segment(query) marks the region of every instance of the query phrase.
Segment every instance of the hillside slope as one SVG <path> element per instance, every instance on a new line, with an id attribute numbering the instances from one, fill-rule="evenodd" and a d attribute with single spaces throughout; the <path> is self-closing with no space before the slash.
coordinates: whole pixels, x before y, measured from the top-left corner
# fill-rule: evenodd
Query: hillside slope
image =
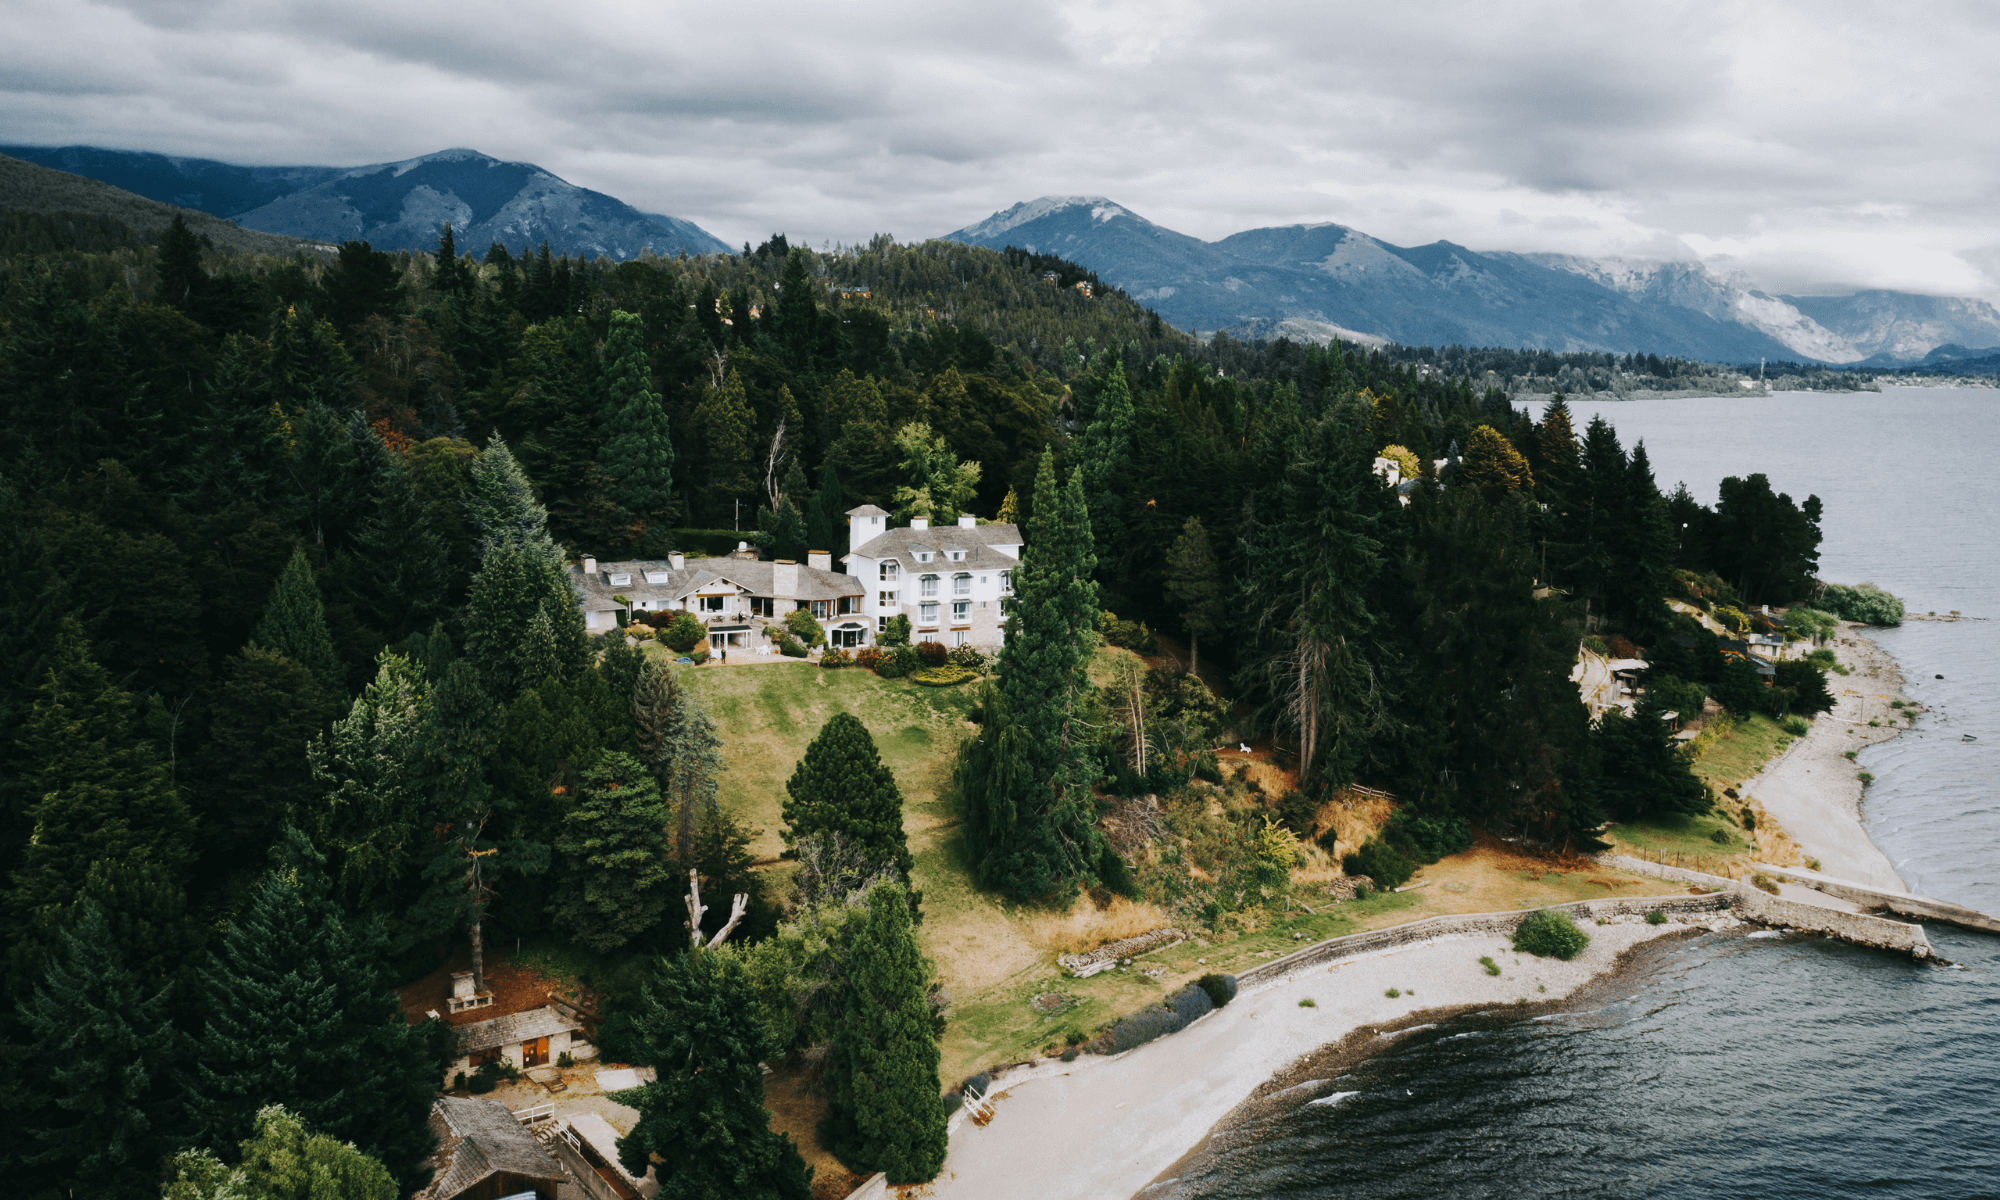
<path id="1" fill-rule="evenodd" d="M 249 253 L 288 255 L 299 250 L 321 251 L 332 248 L 322 242 L 247 228 L 204 212 L 164 203 L 91 179 L 0 154 L 0 207 L 42 213 L 66 212 L 95 214 L 116 220 L 143 234 L 153 234 L 169 225 L 176 213 L 182 214 L 193 231 L 210 239 L 215 245 Z"/>

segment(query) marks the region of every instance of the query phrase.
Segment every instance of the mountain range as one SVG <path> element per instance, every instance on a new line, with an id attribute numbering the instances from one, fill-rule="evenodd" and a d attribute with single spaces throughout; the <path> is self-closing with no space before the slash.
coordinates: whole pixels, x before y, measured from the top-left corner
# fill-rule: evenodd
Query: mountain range
<path id="1" fill-rule="evenodd" d="M 944 237 L 997 249 L 1014 246 L 1075 261 L 1179 326 L 1306 338 L 1654 353 L 1733 363 L 1789 358 L 1836 364 L 1899 365 L 1921 360 L 1937 346 L 2000 347 L 2000 312 L 1984 301 L 1874 290 L 1843 296 L 1771 296 L 1739 276 L 1722 276 L 1700 263 L 1475 251 L 1447 241 L 1403 248 L 1333 223 L 1252 229 L 1210 243 L 1160 226 L 1104 197 L 1045 197 L 1016 205 Z"/>
<path id="2" fill-rule="evenodd" d="M 609 195 L 578 187 L 533 164 L 504 161 L 469 149 L 453 149 L 401 161 L 353 168 L 314 166 L 244 166 L 211 160 L 83 146 L 54 147 L 0 146 L 0 154 L 100 181 L 153 200 L 234 220 L 243 227 L 329 243 L 366 239 L 378 250 L 435 250 L 441 224 L 451 221 L 459 249 L 479 254 L 497 240 L 517 252 L 547 241 L 554 252 L 625 260 L 647 249 L 662 255 L 726 252 L 731 248 L 690 221 L 640 211 Z"/>

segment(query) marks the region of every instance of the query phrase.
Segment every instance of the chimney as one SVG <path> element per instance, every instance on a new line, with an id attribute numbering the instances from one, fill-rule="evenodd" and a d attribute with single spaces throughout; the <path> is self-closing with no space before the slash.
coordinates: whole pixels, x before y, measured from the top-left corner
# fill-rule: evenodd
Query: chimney
<path id="1" fill-rule="evenodd" d="M 597 572 L 597 562 L 594 556 L 586 554 L 582 558 L 582 572 L 587 575 Z"/>
<path id="2" fill-rule="evenodd" d="M 914 530 L 928 530 L 930 523 L 928 517 L 912 517 L 910 523 L 910 528 Z"/>
<path id="3" fill-rule="evenodd" d="M 819 550 L 809 550 L 807 564 L 811 569 L 830 572 L 832 568 L 831 555 L 829 551 Z"/>
<path id="4" fill-rule="evenodd" d="M 977 527 L 977 518 L 973 515 L 969 513 L 961 513 L 958 518 L 957 523 L 959 527 L 969 529 Z"/>
<path id="5" fill-rule="evenodd" d="M 761 557 L 758 550 L 750 547 L 746 541 L 740 541 L 732 557 L 739 560 L 756 561 Z"/>
<path id="6" fill-rule="evenodd" d="M 673 570 L 677 571 L 685 569 L 685 557 L 683 553 L 679 551 L 670 551 L 668 557 L 669 566 Z"/>
<path id="7" fill-rule="evenodd" d="M 795 560 L 776 560 L 773 566 L 773 595 L 778 598 L 796 598 L 799 590 L 799 567 Z"/>

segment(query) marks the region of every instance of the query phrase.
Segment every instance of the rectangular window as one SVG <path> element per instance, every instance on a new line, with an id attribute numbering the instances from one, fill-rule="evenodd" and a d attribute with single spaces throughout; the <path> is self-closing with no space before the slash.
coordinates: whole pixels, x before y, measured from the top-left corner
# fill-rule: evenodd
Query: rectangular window
<path id="1" fill-rule="evenodd" d="M 811 601 L 811 615 L 817 619 L 824 619 L 830 616 L 829 601 Z"/>
<path id="2" fill-rule="evenodd" d="M 882 607 L 894 607 L 897 603 L 898 593 L 895 591 L 883 591 L 878 593 L 878 604 Z"/>
<path id="3" fill-rule="evenodd" d="M 612 586 L 630 586 L 632 577 L 629 573 L 613 573 L 609 575 L 609 584 Z"/>
<path id="4" fill-rule="evenodd" d="M 899 565 L 894 561 L 885 561 L 880 565 L 879 578 L 884 581 L 896 581 L 899 577 Z"/>
<path id="5" fill-rule="evenodd" d="M 968 632 L 963 630 L 954 630 L 952 633 L 951 644 L 954 646 L 962 646 L 967 644 Z"/>
<path id="6" fill-rule="evenodd" d="M 1003 593 L 1012 593 L 1011 574 L 1011 570 L 999 571 L 1000 589 Z"/>
<path id="7" fill-rule="evenodd" d="M 920 581 L 920 596 L 927 598 L 938 596 L 939 578 L 934 575 L 924 575 Z"/>
<path id="8" fill-rule="evenodd" d="M 840 596 L 837 602 L 837 615 L 850 615 L 858 612 L 861 598 L 850 596 Z"/>
<path id="9" fill-rule="evenodd" d="M 721 613 L 724 609 L 725 597 L 718 595 L 699 596 L 699 611 L 705 613 Z"/>
<path id="10" fill-rule="evenodd" d="M 958 596 L 969 596 L 971 592 L 971 575 L 962 573 L 954 577 L 953 595 Z"/>
<path id="11" fill-rule="evenodd" d="M 964 621 L 969 620 L 970 601 L 954 601 L 952 607 L 953 621 Z"/>
<path id="12" fill-rule="evenodd" d="M 939 605 L 934 603 L 920 603 L 920 622 L 924 624 L 935 624 L 938 619 Z"/>
<path id="13" fill-rule="evenodd" d="M 878 634 L 885 632 L 891 618 L 888 616 L 878 616 L 877 621 L 877 628 Z"/>

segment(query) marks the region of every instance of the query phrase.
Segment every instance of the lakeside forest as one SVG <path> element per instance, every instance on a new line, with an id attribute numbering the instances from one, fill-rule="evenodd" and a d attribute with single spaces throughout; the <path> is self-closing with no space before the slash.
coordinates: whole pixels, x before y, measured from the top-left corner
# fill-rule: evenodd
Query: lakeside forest
<path id="1" fill-rule="evenodd" d="M 1588 848 L 1607 819 L 1705 810 L 1714 802 L 1675 745 L 1663 713 L 1721 704 L 1784 719 L 1831 707 L 1821 662 L 1786 660 L 1768 682 L 1712 628 L 1823 638 L 1832 620 L 1801 601 L 1860 611 L 1879 598 L 1818 583 L 1819 501 L 1776 494 L 1761 475 L 1725 480 L 1713 508 L 1662 482 L 1602 419 L 1576 430 L 1560 394 L 1535 413 L 1459 373 L 1339 345 L 1189 338 L 1071 264 L 1036 254 L 886 239 L 821 253 L 773 238 L 740 254 L 608 264 L 522 251 L 385 255 L 355 242 L 324 258 L 221 254 L 177 224 L 151 240 L 105 219 L 11 216 L 0 297 L 0 563 L 0 877 L 4 879 L 6 1169 L 25 1195 L 305 1194 L 393 1197 L 425 1185 L 429 1106 L 455 1054 L 442 1023 L 406 1024 L 391 988 L 436 969 L 450 945 L 538 938 L 600 964 L 606 1055 L 659 1068 L 620 1153 L 690 1195 L 806 1195 L 803 1159 L 766 1124 L 758 1062 L 808 1052 L 824 1063 L 828 1142 L 845 1165 L 908 1183 L 934 1176 L 945 1151 L 939 1041 L 953 1011 L 917 939 L 939 885 L 910 854 L 897 785 L 867 728 L 836 716 L 784 776 L 785 875 L 756 863 L 756 831 L 718 801 L 732 728 L 658 642 L 586 635 L 566 564 L 751 542 L 776 558 L 845 547 L 847 509 L 1018 521 L 1026 539 L 1005 648 L 966 667 L 971 733 L 949 753 L 950 864 L 967 889 L 1054 911 L 1087 894 L 1140 898 L 1213 928 L 1284 882 L 1284 863 L 1353 784 L 1393 793 L 1398 815 L 1346 865 L 1385 882 L 1466 843 L 1474 826 L 1550 848 Z M 1223 739 L 1270 740 L 1298 786 L 1202 827 L 1230 853 L 1194 872 L 1168 837 L 1106 836 L 1128 799 L 1222 782 L 1213 748 Z M 1647 703 L 1592 723 L 1569 676 L 1580 646 L 1653 663 Z M 1157 656 L 1122 685 L 1092 674 L 1103 644 Z M 928 651 L 887 646 L 879 674 L 892 679 Z M 693 870 L 710 901 L 695 913 L 681 894 Z"/>

